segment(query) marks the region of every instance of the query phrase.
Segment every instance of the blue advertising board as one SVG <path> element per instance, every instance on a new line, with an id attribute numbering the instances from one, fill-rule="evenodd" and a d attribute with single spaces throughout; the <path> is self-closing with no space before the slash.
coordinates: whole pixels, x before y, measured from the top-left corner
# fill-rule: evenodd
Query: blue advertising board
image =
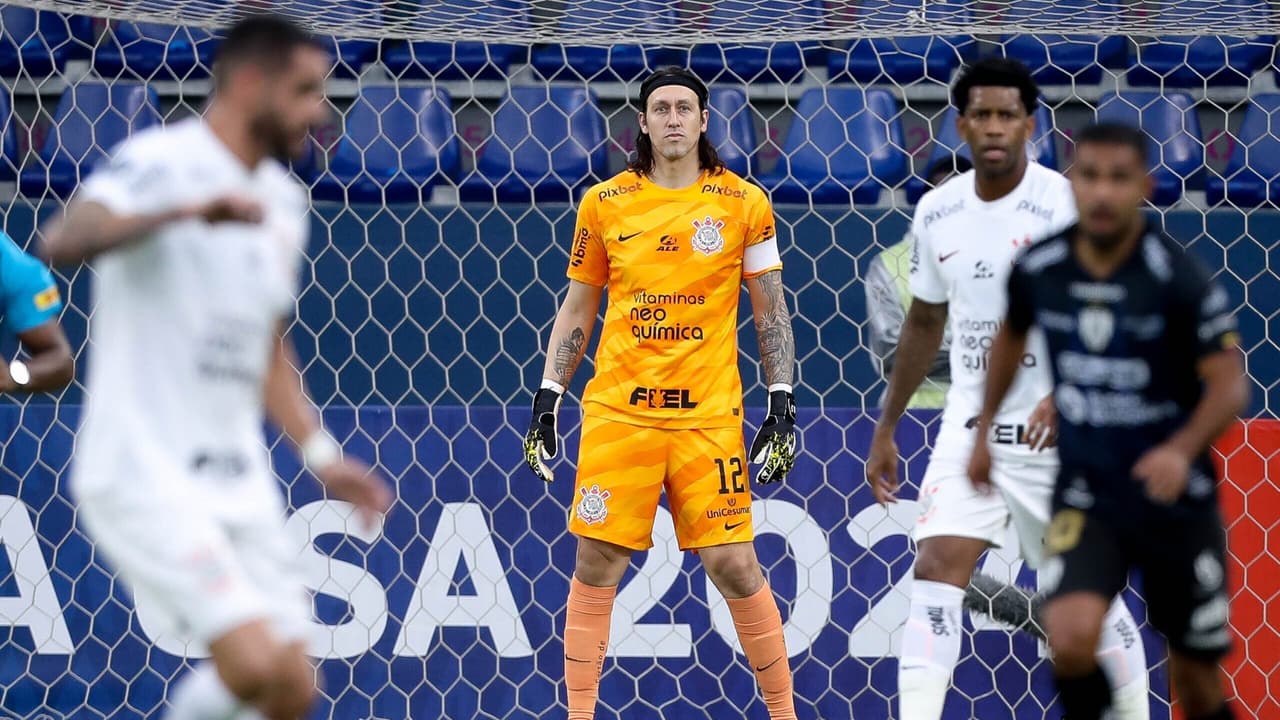
<path id="1" fill-rule="evenodd" d="M 329 409 L 325 421 L 355 454 L 374 459 L 397 487 L 398 501 L 376 529 L 363 530 L 340 503 L 327 501 L 290 452 L 277 445 L 272 454 L 292 511 L 288 520 L 315 600 L 311 652 L 319 662 L 325 695 L 314 717 L 407 719 L 562 718 L 562 614 L 576 545 L 565 529 L 577 439 L 571 431 L 556 483 L 545 486 L 520 465 L 520 438 L 528 417 L 525 409 L 446 407 Z M 827 408 L 822 414 L 802 409 L 803 452 L 794 472 L 782 485 L 757 487 L 753 515 L 759 553 L 783 611 L 801 718 L 889 718 L 895 709 L 897 631 L 905 617 L 911 550 L 907 534 L 915 518 L 914 485 L 923 475 L 931 413 L 904 418 L 898 440 L 906 461 L 904 501 L 887 510 L 874 504 L 861 476 L 873 420 L 856 411 Z M 0 716 L 64 718 L 159 718 L 167 688 L 201 649 L 147 635 L 145 617 L 99 559 L 77 525 L 65 484 L 77 411 L 71 406 L 31 405 L 0 410 L 4 472 L 0 479 L 0 622 L 9 641 L 0 646 Z M 618 595 L 597 718 L 767 718 L 737 644 L 727 609 L 692 555 L 677 551 L 668 513 L 658 516 L 654 549 L 638 556 Z M 972 619 L 946 711 L 947 720 L 1057 717 L 1048 670 L 1036 641 Z M 1032 586 L 1035 578 L 1009 550 L 989 553 L 984 570 Z M 1168 717 L 1164 703 L 1153 696 L 1154 718 Z M 577 427 L 576 411 L 565 407 L 564 426 Z M 1151 685 L 1158 690 L 1168 682 L 1157 667 Z M 1163 646 L 1149 637 L 1148 652 L 1154 660 Z"/>

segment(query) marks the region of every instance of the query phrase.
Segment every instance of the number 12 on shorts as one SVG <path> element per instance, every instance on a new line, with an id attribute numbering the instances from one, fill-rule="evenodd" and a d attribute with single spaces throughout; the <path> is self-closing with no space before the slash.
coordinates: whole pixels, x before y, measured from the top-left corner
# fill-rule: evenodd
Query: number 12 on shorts
<path id="1" fill-rule="evenodd" d="M 746 492 L 746 487 L 742 480 L 744 474 L 742 460 L 738 457 L 732 457 L 727 460 L 720 458 L 714 459 L 720 478 L 719 494 L 740 493 Z"/>

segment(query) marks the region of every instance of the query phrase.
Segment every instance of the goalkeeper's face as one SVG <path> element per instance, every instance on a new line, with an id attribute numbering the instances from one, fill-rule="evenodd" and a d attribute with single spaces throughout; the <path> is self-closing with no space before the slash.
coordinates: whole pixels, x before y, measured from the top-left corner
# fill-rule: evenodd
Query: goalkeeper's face
<path id="1" fill-rule="evenodd" d="M 700 138 L 707 127 L 708 111 L 701 107 L 697 95 L 689 88 L 675 85 L 657 88 L 649 97 L 644 112 L 640 114 L 640 129 L 650 138 L 655 154 L 669 161 L 677 161 L 690 156 L 697 158 L 696 150 Z"/>
<path id="2" fill-rule="evenodd" d="M 980 174 L 988 177 L 1008 175 L 1024 165 L 1026 156 L 1026 143 L 1034 130 L 1034 118 L 1029 115 L 1017 88 L 1000 86 L 976 86 L 971 89 L 969 104 L 957 121 L 961 136 L 972 150 L 974 166 Z"/>
<path id="3" fill-rule="evenodd" d="M 291 62 L 268 76 L 264 82 L 254 123 L 255 128 L 267 142 L 272 155 L 279 158 L 296 158 L 305 150 L 311 130 L 324 122 L 329 117 L 324 92 L 325 79 L 330 68 L 330 61 L 327 53 L 316 47 L 306 46 L 295 49 Z"/>

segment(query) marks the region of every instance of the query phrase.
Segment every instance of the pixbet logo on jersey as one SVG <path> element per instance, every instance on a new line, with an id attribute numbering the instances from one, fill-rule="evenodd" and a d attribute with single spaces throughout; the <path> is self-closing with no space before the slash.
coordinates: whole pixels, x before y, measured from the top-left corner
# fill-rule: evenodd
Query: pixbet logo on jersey
<path id="1" fill-rule="evenodd" d="M 633 406 L 643 405 L 652 409 L 692 409 L 698 407 L 698 402 L 692 400 L 688 388 L 652 388 L 637 386 L 631 393 L 629 404 Z"/>

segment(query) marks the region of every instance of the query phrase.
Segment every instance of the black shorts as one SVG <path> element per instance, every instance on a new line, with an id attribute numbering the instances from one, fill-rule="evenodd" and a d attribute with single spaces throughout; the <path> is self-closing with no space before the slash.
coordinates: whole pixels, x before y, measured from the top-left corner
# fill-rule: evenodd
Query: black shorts
<path id="1" fill-rule="evenodd" d="M 1171 647 L 1181 654 L 1212 662 L 1220 658 L 1230 650 L 1229 603 L 1225 580 L 1225 531 L 1216 507 L 1208 506 L 1176 520 L 1144 528 L 1141 523 L 1118 527 L 1086 511 L 1068 507 L 1057 508 L 1045 536 L 1047 577 L 1054 597 L 1074 592 L 1092 592 L 1111 599 L 1125 587 L 1131 567 L 1141 573 L 1150 623 L 1166 637 Z M 1052 578 L 1061 569 L 1060 580 L 1053 587 Z"/>

